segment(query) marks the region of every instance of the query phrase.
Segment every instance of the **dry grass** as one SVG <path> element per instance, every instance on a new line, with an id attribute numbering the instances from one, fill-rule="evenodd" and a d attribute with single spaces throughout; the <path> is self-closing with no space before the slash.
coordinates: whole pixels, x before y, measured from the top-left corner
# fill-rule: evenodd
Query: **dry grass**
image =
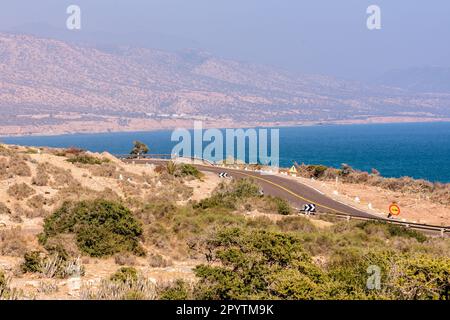
<path id="1" fill-rule="evenodd" d="M 27 198 L 36 193 L 36 191 L 26 183 L 15 183 L 9 187 L 7 191 L 8 195 L 18 200 L 22 200 Z"/>
<path id="2" fill-rule="evenodd" d="M 115 255 L 114 259 L 115 263 L 121 266 L 132 266 L 136 265 L 137 261 L 135 256 L 129 253 L 125 252 L 121 253 L 119 253 Z"/>
<path id="3" fill-rule="evenodd" d="M 45 164 L 38 164 L 37 168 L 36 172 L 37 171 L 36 175 L 32 180 L 32 184 L 38 186 L 47 186 L 49 182 L 50 177 L 47 172 Z"/>
<path id="4" fill-rule="evenodd" d="M 163 268 L 174 265 L 173 264 L 173 263 L 170 259 L 166 259 L 162 256 L 161 255 L 156 253 L 151 253 L 148 258 L 148 262 L 151 267 L 159 268 Z"/>
<path id="5" fill-rule="evenodd" d="M 8 256 L 12 256 L 19 257 L 23 256 L 27 249 L 27 239 L 20 227 L 10 229 L 6 230 L 0 230 L 0 251 L 1 255 Z"/>
<path id="6" fill-rule="evenodd" d="M 137 279 L 129 279 L 125 281 L 116 281 L 109 279 L 103 279 L 97 287 L 86 285 L 81 288 L 80 297 L 83 300 L 155 300 L 157 297 L 157 287 L 155 283 L 150 280 L 143 277 L 142 275 L 138 275 Z"/>
<path id="7" fill-rule="evenodd" d="M 24 155 L 13 154 L 8 157 L 0 159 L 0 179 L 7 179 L 12 178 L 16 176 L 27 177 L 31 176 L 31 170 L 27 163 L 26 163 L 25 159 L 27 159 Z"/>
<path id="8" fill-rule="evenodd" d="M 330 181 L 335 180 L 337 176 L 343 183 L 358 184 L 372 186 L 395 192 L 399 192 L 404 194 L 419 195 L 425 199 L 429 199 L 436 203 L 448 206 L 450 203 L 450 184 L 434 183 L 421 179 L 414 179 L 410 177 L 392 178 L 388 178 L 380 176 L 377 170 L 373 169 L 371 173 L 356 170 L 344 165 L 342 169 L 328 168 L 322 166 L 310 166 L 302 164 L 303 165 L 297 166 L 298 174 L 303 177 L 308 178 L 314 177 L 320 180 L 326 180 Z"/>
<path id="9" fill-rule="evenodd" d="M 0 215 L 7 215 L 11 214 L 11 210 L 3 203 L 0 203 Z"/>
<path id="10" fill-rule="evenodd" d="M 118 178 L 120 173 L 119 174 L 118 169 L 116 165 L 112 163 L 105 163 L 101 165 L 87 166 L 87 168 L 93 176 L 112 178 L 116 179 Z"/>

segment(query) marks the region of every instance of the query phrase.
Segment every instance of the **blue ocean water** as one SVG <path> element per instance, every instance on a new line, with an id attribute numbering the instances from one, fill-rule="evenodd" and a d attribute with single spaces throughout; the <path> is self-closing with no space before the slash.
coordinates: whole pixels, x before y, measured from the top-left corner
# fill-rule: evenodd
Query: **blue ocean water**
<path id="1" fill-rule="evenodd" d="M 338 167 L 345 162 L 355 168 L 368 171 L 375 167 L 383 176 L 394 177 L 407 176 L 426 179 L 431 181 L 450 182 L 450 123 L 408 123 L 402 124 L 331 125 L 295 127 L 280 127 L 280 166 L 290 166 L 294 162 L 309 164 L 323 164 L 329 166 Z M 91 134 L 79 134 L 55 136 L 34 136 L 1 138 L 1 142 L 33 146 L 67 147 L 74 146 L 97 152 L 107 151 L 114 154 L 121 154 L 128 153 L 134 140 L 142 141 L 149 145 L 152 153 L 170 153 L 176 142 L 170 141 L 171 131 L 163 131 Z"/>

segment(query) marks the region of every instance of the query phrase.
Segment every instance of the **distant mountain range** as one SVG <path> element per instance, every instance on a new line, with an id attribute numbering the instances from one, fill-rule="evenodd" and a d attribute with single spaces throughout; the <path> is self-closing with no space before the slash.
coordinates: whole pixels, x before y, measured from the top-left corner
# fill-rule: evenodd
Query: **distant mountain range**
<path id="1" fill-rule="evenodd" d="M 430 82 L 418 75 L 423 82 L 401 75 L 389 75 L 377 85 L 370 85 L 338 79 L 322 75 L 300 75 L 270 67 L 222 59 L 198 50 L 188 50 L 177 53 L 138 47 L 94 47 L 27 35 L 3 33 L 0 37 L 0 135 L 137 130 L 147 130 L 180 126 L 192 126 L 192 120 L 203 120 L 206 126 L 223 126 L 291 125 L 309 123 L 346 123 L 400 121 L 425 121 L 446 120 L 450 119 L 450 92 L 447 87 L 426 87 Z"/>
<path id="2" fill-rule="evenodd" d="M 439 92 L 450 93 L 450 67 L 415 67 L 417 68 L 400 69 L 392 70 L 386 73 L 381 78 L 377 79 L 377 83 L 401 88 L 415 92 L 428 92 L 435 93 Z"/>

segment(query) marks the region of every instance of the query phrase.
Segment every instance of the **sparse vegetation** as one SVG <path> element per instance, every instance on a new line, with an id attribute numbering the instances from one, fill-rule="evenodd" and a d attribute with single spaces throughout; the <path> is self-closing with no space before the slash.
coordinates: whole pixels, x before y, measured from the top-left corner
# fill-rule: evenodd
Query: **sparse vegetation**
<path id="1" fill-rule="evenodd" d="M 343 183 L 361 184 L 378 187 L 386 190 L 410 194 L 419 194 L 424 197 L 429 197 L 430 200 L 445 205 L 450 205 L 450 184 L 434 183 L 420 179 L 414 179 L 409 177 L 393 178 L 387 178 L 380 176 L 380 172 L 374 169 L 369 173 L 356 170 L 347 164 L 342 164 L 340 169 L 325 166 L 309 165 L 297 165 L 298 174 L 302 176 L 308 178 L 312 177 L 324 180 L 333 180 L 338 176 Z"/>
<path id="2" fill-rule="evenodd" d="M 49 278 L 59 278 L 64 279 L 73 275 L 84 276 L 84 269 L 79 258 L 72 259 L 64 257 L 60 257 L 57 253 L 49 256 L 37 251 L 26 252 L 24 256 L 24 261 L 21 265 L 21 269 L 23 273 L 33 273 L 40 274 Z"/>
<path id="3" fill-rule="evenodd" d="M 149 149 L 147 145 L 139 141 L 134 141 L 133 144 L 134 144 L 133 148 L 130 153 L 132 155 L 139 156 L 143 154 L 147 154 L 149 151 Z"/>
<path id="4" fill-rule="evenodd" d="M 116 282 L 123 283 L 127 283 L 134 282 L 138 280 L 138 273 L 136 269 L 132 267 L 122 267 L 116 271 L 110 278 L 111 281 Z"/>
<path id="5" fill-rule="evenodd" d="M 7 191 L 8 195 L 18 200 L 22 200 L 27 198 L 36 193 L 36 191 L 26 183 L 15 183 L 9 187 Z"/>
<path id="6" fill-rule="evenodd" d="M 85 154 L 79 154 L 81 155 L 77 155 L 68 159 L 67 160 L 67 161 L 75 164 L 76 163 L 90 165 L 101 165 L 101 164 L 110 162 L 110 160 L 105 158 L 99 158 Z"/>
<path id="7" fill-rule="evenodd" d="M 124 253 L 119 253 L 115 255 L 114 260 L 115 258 L 115 263 L 122 266 L 126 265 L 128 266 L 132 266 L 136 264 L 136 257 L 133 255 L 127 252 L 122 252 Z"/>
<path id="8" fill-rule="evenodd" d="M 180 164 L 178 168 L 178 172 L 175 172 L 175 175 L 178 175 L 182 177 L 193 177 L 199 179 L 200 179 L 204 176 L 203 175 L 195 166 L 188 164 Z"/>
<path id="9" fill-rule="evenodd" d="M 99 165 L 78 163 L 75 167 L 54 155 L 55 151 L 41 150 L 46 159 L 38 162 L 39 154 L 28 155 L 26 148 L 7 148 L 0 151 L 12 155 L 27 165 L 35 176 L 22 176 L 16 181 L 3 181 L 5 198 L 0 205 L 0 214 L 5 215 L 0 222 L 0 254 L 5 256 L 4 282 L 0 274 L 0 299 L 17 297 L 10 285 L 38 279 L 39 285 L 24 288 L 27 298 L 49 298 L 57 294 L 63 296 L 63 278 L 83 274 L 85 265 L 89 273 L 119 268 L 117 272 L 92 286 L 85 280 L 80 291 L 82 299 L 371 299 L 449 299 L 450 240 L 430 237 L 416 231 L 387 223 L 345 221 L 317 216 L 305 218 L 293 215 L 289 203 L 279 198 L 262 195 L 258 184 L 249 179 L 225 179 L 212 193 L 210 197 L 197 201 L 186 201 L 192 194 L 192 188 L 184 182 L 196 174 L 193 165 L 168 164 L 142 174 L 113 161 Z M 371 174 L 358 172 L 346 165 L 339 169 L 310 166 L 298 167 L 301 175 L 324 180 L 339 177 L 339 181 L 372 184 L 379 175 L 374 170 Z M 369 265 L 380 266 L 383 284 L 380 290 L 368 290 L 366 285 Z M 167 275 L 179 277 L 187 266 L 196 265 L 195 274 L 155 282 L 152 274 L 164 272 L 153 268 L 167 268 Z M 0 160 L 0 179 L 10 179 L 17 176 L 10 171 L 8 155 Z M 378 177 L 393 190 L 404 190 L 403 179 L 387 179 Z M 425 183 L 410 189 L 429 196 L 430 185 Z M 65 156 L 71 158 L 90 154 L 82 150 L 65 151 Z M 43 219 L 44 229 L 36 243 L 35 231 Z M 12 223 L 21 223 L 23 217 L 30 218 L 22 228 L 11 227 Z M 112 182 L 109 188 L 99 191 L 105 183 Z M 28 187 L 33 190 L 31 194 L 22 191 Z M 438 186 L 443 192 L 438 197 L 445 195 L 445 187 Z M 7 195 L 6 189 L 18 184 Z M 145 258 L 138 257 L 145 252 L 149 252 Z M 19 186 L 23 181 L 27 187 Z"/>
<path id="10" fill-rule="evenodd" d="M 142 275 L 138 275 L 136 279 L 132 279 L 124 282 L 122 281 L 114 281 L 107 279 L 102 280 L 99 286 L 95 288 L 87 286 L 82 288 L 81 293 L 81 299 L 88 300 L 153 300 L 157 298 L 156 287 L 152 281 L 145 279 Z"/>
<path id="11" fill-rule="evenodd" d="M 16 257 L 23 256 L 27 249 L 27 240 L 22 231 L 20 227 L 16 227 L 11 229 L 0 230 L 0 254 L 6 256 L 14 256 Z"/>
<path id="12" fill-rule="evenodd" d="M 0 215 L 7 215 L 11 214 L 11 210 L 3 203 L 0 203 Z"/>
<path id="13" fill-rule="evenodd" d="M 200 280 L 194 291 L 196 297 L 202 299 L 449 299 L 450 279 L 450 258 L 411 253 L 407 254 L 379 248 L 368 249 L 363 247 L 355 248 L 348 246 L 331 251 L 328 264 L 322 265 L 318 264 L 305 249 L 304 244 L 305 238 L 294 234 L 258 230 L 254 231 L 236 228 L 226 228 L 207 240 L 207 258 L 211 263 L 198 266 L 195 271 Z M 380 268 L 383 284 L 380 290 L 370 290 L 366 285 L 369 265 Z"/>
<path id="14" fill-rule="evenodd" d="M 164 268 L 169 266 L 172 265 L 172 262 L 166 259 L 162 256 L 159 254 L 154 253 L 150 254 L 148 258 L 149 266 L 157 268 Z"/>
<path id="15" fill-rule="evenodd" d="M 420 242 L 424 242 L 428 239 L 424 234 L 418 231 L 412 229 L 408 229 L 402 226 L 400 226 L 383 222 L 370 221 L 366 221 L 357 225 L 357 227 L 362 228 L 370 233 L 375 231 L 373 230 L 380 230 L 388 236 L 393 237 L 395 236 L 400 237 L 413 238 Z"/>
<path id="16" fill-rule="evenodd" d="M 0 269 L 0 300 L 16 300 L 21 297 L 20 296 L 21 294 L 18 290 L 10 288 L 10 278 L 5 274 L 3 270 Z"/>
<path id="17" fill-rule="evenodd" d="M 24 261 L 21 266 L 21 270 L 25 273 L 41 273 L 43 269 L 43 260 L 41 252 L 37 251 L 31 251 L 33 252 L 29 252 L 25 253 L 24 257 Z"/>
<path id="18" fill-rule="evenodd" d="M 45 219 L 44 230 L 40 237 L 41 243 L 46 244 L 49 238 L 56 236 L 63 233 L 72 233 L 76 235 L 76 241 L 79 248 L 82 252 L 94 257 L 99 257 L 111 255 L 124 251 L 129 251 L 142 256 L 145 253 L 139 243 L 139 239 L 142 234 L 142 228 L 141 223 L 134 218 L 129 210 L 119 203 L 103 200 L 95 200 L 93 201 L 83 201 L 75 203 L 65 202 L 61 208 Z"/>
<path id="19" fill-rule="evenodd" d="M 38 186 L 47 186 L 49 182 L 50 177 L 46 171 L 46 166 L 43 164 L 38 164 L 36 172 L 36 176 L 32 178 L 32 184 Z"/>
<path id="20" fill-rule="evenodd" d="M 63 157 L 76 156 L 83 154 L 87 151 L 85 150 L 80 148 L 74 147 L 69 147 L 71 148 L 64 149 L 60 149 L 52 150 L 55 155 Z"/>
<path id="21" fill-rule="evenodd" d="M 158 300 L 185 300 L 192 299 L 192 286 L 188 283 L 182 279 L 178 279 L 173 282 L 159 288 L 158 293 Z"/>
<path id="22" fill-rule="evenodd" d="M 190 164 L 180 163 L 182 164 L 177 164 L 172 161 L 168 161 L 165 167 L 161 166 L 157 167 L 156 173 L 157 172 L 161 174 L 166 172 L 166 173 L 173 176 L 185 178 L 186 177 L 193 177 L 197 179 L 202 179 L 204 175 L 194 166 Z"/>

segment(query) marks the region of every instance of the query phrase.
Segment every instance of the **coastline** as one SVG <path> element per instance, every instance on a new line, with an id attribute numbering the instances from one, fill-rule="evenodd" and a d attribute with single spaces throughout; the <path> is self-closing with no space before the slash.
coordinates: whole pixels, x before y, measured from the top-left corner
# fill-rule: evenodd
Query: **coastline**
<path id="1" fill-rule="evenodd" d="M 450 123 L 450 118 L 432 118 L 428 119 L 420 118 L 393 118 L 395 117 L 381 118 L 371 118 L 363 120 L 316 121 L 294 122 L 260 122 L 256 123 L 248 122 L 234 122 L 227 120 L 221 122 L 217 121 L 203 121 L 203 128 L 208 129 L 212 128 L 219 129 L 274 128 L 316 127 L 319 126 L 339 126 L 362 125 L 402 124 L 421 123 Z M 137 133 L 154 132 L 170 130 L 174 130 L 178 128 L 186 128 L 190 130 L 194 122 L 199 120 L 192 119 L 188 121 L 168 120 L 167 122 L 159 121 L 159 126 L 146 127 L 141 125 L 135 126 L 117 126 L 114 130 L 108 129 L 102 129 L 97 126 L 90 127 L 83 130 L 68 130 L 60 128 L 55 128 L 43 126 L 34 132 L 22 133 L 9 133 L 3 134 L 2 131 L 7 131 L 4 127 L 0 129 L 0 139 L 7 138 L 44 137 L 79 135 L 110 134 L 119 133 Z"/>

